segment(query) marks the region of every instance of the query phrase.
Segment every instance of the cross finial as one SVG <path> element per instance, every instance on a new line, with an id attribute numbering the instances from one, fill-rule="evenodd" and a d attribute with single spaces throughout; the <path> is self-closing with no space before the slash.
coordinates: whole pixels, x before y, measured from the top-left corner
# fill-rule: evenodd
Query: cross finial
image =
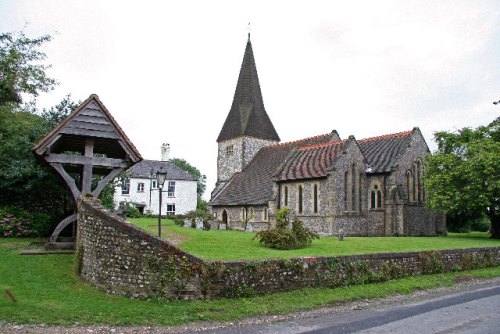
<path id="1" fill-rule="evenodd" d="M 250 40 L 251 26 L 250 22 L 249 22 L 247 27 L 248 35 L 248 40 Z"/>

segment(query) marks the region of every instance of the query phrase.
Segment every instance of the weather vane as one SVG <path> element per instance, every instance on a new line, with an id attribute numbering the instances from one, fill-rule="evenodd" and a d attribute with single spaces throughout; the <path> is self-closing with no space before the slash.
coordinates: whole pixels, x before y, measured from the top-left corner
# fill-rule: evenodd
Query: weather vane
<path id="1" fill-rule="evenodd" d="M 248 34 L 248 38 L 250 41 L 251 26 L 250 22 L 249 21 L 247 28 Z"/>

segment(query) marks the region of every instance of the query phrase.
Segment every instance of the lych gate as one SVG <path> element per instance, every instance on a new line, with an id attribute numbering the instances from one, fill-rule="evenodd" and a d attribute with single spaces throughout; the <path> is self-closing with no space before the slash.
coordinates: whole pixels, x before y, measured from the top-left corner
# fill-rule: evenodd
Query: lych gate
<path id="1" fill-rule="evenodd" d="M 126 169 L 143 159 L 141 155 L 96 95 L 92 95 L 48 134 L 34 147 L 33 152 L 38 159 L 50 165 L 64 181 L 70 190 L 76 207 L 77 200 L 81 195 L 90 194 L 97 198 L 108 183 Z M 59 235 L 68 225 L 76 222 L 76 212 L 62 220 L 53 232 L 47 247 L 52 248 L 58 247 Z"/>

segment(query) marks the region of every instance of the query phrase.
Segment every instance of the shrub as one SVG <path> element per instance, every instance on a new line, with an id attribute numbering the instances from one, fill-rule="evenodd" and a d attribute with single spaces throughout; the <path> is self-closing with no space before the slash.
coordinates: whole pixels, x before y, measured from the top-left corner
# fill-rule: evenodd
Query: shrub
<path id="1" fill-rule="evenodd" d="M 295 249 L 307 247 L 311 244 L 313 239 L 319 238 L 318 234 L 306 228 L 301 221 L 297 218 L 293 221 L 291 230 L 287 228 L 289 224 L 288 215 L 288 209 L 282 209 L 277 211 L 277 227 L 273 229 L 258 232 L 254 238 L 259 240 L 260 244 L 266 247 L 280 249 Z"/>
<path id="2" fill-rule="evenodd" d="M 28 237 L 47 236 L 53 230 L 53 220 L 50 214 L 38 212 L 31 214 L 24 209 L 13 207 L 4 207 L 0 209 L 0 237 Z"/>
<path id="3" fill-rule="evenodd" d="M 128 217 L 135 218 L 139 218 L 142 216 L 139 210 L 132 203 L 126 202 L 121 202 L 120 205 L 120 207 L 126 215 Z"/>

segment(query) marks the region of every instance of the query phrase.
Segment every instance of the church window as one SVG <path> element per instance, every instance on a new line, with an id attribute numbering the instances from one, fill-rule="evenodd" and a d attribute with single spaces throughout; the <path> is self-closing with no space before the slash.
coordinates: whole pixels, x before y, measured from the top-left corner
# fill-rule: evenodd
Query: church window
<path id="1" fill-rule="evenodd" d="M 407 198 L 409 203 L 413 203 L 414 201 L 414 192 L 413 188 L 414 184 L 412 172 L 410 171 L 408 171 L 406 177 L 407 175 L 407 191 L 408 195 Z"/>
<path id="2" fill-rule="evenodd" d="M 137 192 L 139 193 L 143 193 L 144 191 L 144 183 L 140 182 L 137 185 Z"/>
<path id="3" fill-rule="evenodd" d="M 284 188 L 284 205 L 285 207 L 288 206 L 288 188 L 286 185 Z"/>
<path id="4" fill-rule="evenodd" d="M 266 221 L 268 220 L 268 208 L 264 208 L 263 213 L 263 220 Z"/>
<path id="5" fill-rule="evenodd" d="M 298 187 L 298 213 L 302 213 L 303 211 L 303 188 L 300 184 Z"/>
<path id="6" fill-rule="evenodd" d="M 122 195 L 128 195 L 130 191 L 130 179 L 128 178 L 126 178 L 122 180 L 121 188 L 122 190 Z"/>
<path id="7" fill-rule="evenodd" d="M 225 149 L 226 156 L 228 157 L 233 155 L 234 153 L 234 146 L 232 145 L 228 145 Z"/>
<path id="8" fill-rule="evenodd" d="M 375 184 L 371 190 L 370 193 L 370 209 L 378 209 L 382 208 L 382 192 L 377 184 Z"/>
<path id="9" fill-rule="evenodd" d="M 362 181 L 361 174 L 358 174 L 356 165 L 353 163 L 348 169 L 345 173 L 344 178 L 344 187 L 345 209 L 346 211 L 355 212 L 361 212 L 361 197 Z"/>
<path id="10" fill-rule="evenodd" d="M 316 184 L 314 184 L 313 191 L 313 207 L 314 213 L 318 213 L 318 185 Z"/>

